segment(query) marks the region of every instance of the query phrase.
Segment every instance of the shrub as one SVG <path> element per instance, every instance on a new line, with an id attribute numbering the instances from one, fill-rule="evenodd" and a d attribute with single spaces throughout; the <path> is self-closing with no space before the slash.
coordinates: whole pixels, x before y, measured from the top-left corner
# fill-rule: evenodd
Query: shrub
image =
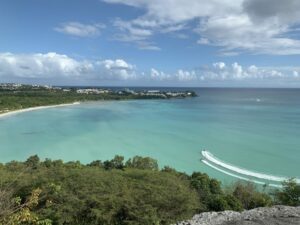
<path id="1" fill-rule="evenodd" d="M 300 204 L 300 185 L 296 183 L 297 182 L 293 179 L 291 179 L 283 183 L 283 189 L 280 191 L 276 191 L 275 194 L 275 199 L 276 203 L 285 205 L 294 206 L 299 206 Z"/>
<path id="2" fill-rule="evenodd" d="M 244 209 L 252 209 L 258 207 L 270 206 L 272 204 L 272 200 L 270 196 L 264 193 L 259 192 L 257 191 L 255 186 L 251 183 L 247 183 L 245 184 L 241 183 L 237 183 L 235 187 L 233 192 L 233 196 L 237 198 L 241 203 Z"/>
<path id="3" fill-rule="evenodd" d="M 144 157 L 136 156 L 131 159 L 129 159 L 126 163 L 126 167 L 131 168 L 143 169 L 152 170 L 158 170 L 158 165 L 157 160 L 153 159 L 149 157 Z"/>

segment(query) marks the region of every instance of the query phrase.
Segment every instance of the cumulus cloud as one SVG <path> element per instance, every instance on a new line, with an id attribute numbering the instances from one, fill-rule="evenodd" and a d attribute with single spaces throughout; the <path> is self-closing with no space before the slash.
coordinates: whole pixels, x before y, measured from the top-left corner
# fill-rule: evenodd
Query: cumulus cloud
<path id="1" fill-rule="evenodd" d="M 131 20 L 121 22 L 127 25 L 126 30 L 120 26 L 124 39 L 132 41 L 141 40 L 148 40 L 154 35 L 163 31 L 175 31 L 179 32 L 186 28 L 187 23 L 195 32 L 199 34 L 198 44 L 208 44 L 220 47 L 220 52 L 225 55 L 230 55 L 246 51 L 255 54 L 287 55 L 296 54 L 300 54 L 300 46 L 299 35 L 289 35 L 292 33 L 299 33 L 300 19 L 300 0 L 240 0 L 213 0 L 209 1 L 205 0 L 186 0 L 114 0 L 102 0 L 108 3 L 115 4 L 123 4 L 139 8 L 144 10 L 143 14 Z"/>
<path id="2" fill-rule="evenodd" d="M 256 82 L 264 84 L 264 82 L 267 83 L 271 81 L 279 81 L 283 82 L 294 81 L 299 81 L 300 76 L 296 70 L 294 70 L 299 68 L 282 67 L 274 68 L 262 67 L 258 67 L 254 65 L 251 65 L 247 67 L 244 67 L 237 62 L 227 65 L 223 62 L 216 62 L 211 65 L 205 66 L 195 70 L 184 70 L 180 69 L 175 73 L 166 75 L 164 72 L 151 69 L 151 78 L 155 80 L 160 80 L 177 81 L 181 83 L 193 82 L 195 84 L 201 84 L 201 82 L 221 82 L 232 81 L 239 82 L 242 84 L 247 84 L 247 82 Z"/>
<path id="3" fill-rule="evenodd" d="M 93 69 L 93 65 L 85 60 L 81 62 L 71 58 L 65 55 L 59 54 L 52 52 L 44 54 L 39 53 L 35 54 L 20 54 L 4 53 L 0 53 L 0 75 L 4 76 L 8 75 L 18 77 L 29 77 L 36 78 L 41 77 L 64 76 L 78 76 L 87 73 Z"/>
<path id="4" fill-rule="evenodd" d="M 133 65 L 129 64 L 123 60 L 122 59 L 110 60 L 111 59 L 107 60 L 101 61 L 99 63 L 103 65 L 104 65 L 105 68 L 109 70 L 123 70 L 121 69 L 127 70 L 131 70 L 135 67 Z"/>
<path id="5" fill-rule="evenodd" d="M 222 81 L 226 80 L 245 81 L 255 81 L 263 82 L 263 81 L 267 82 L 271 80 L 279 80 L 283 81 L 292 80 L 297 77 L 290 76 L 292 71 L 296 68 L 282 67 L 273 68 L 263 67 L 258 67 L 254 65 L 249 66 L 244 68 L 243 66 L 236 62 L 232 63 L 231 65 L 227 65 L 223 62 L 217 62 L 219 63 L 214 63 L 212 69 L 211 67 L 207 67 L 198 71 L 199 74 L 202 74 L 202 80 L 218 80 Z"/>
<path id="6" fill-rule="evenodd" d="M 117 79 L 118 80 L 122 80 L 135 79 L 136 77 L 135 66 L 128 63 L 122 59 L 118 59 L 114 60 L 109 59 L 107 60 L 99 61 L 95 64 L 100 65 L 100 73 L 102 73 L 101 79 L 102 78 L 103 78 L 111 80 Z"/>
<path id="7" fill-rule="evenodd" d="M 101 30 L 105 28 L 105 25 L 100 23 L 90 24 L 85 24 L 77 22 L 67 22 L 61 24 L 57 27 L 54 28 L 55 31 L 69 35 L 73 36 L 82 37 L 96 37 L 100 35 L 101 34 Z"/>
<path id="8" fill-rule="evenodd" d="M 153 68 L 151 68 L 150 73 L 150 79 L 155 80 L 169 80 L 171 79 L 171 75 L 167 74 L 162 71 L 159 71 Z"/>
<path id="9" fill-rule="evenodd" d="M 237 79 L 239 79 L 243 78 L 243 74 L 244 75 L 242 66 L 240 65 L 236 62 L 232 64 L 232 67 L 233 73 Z"/>
<path id="10" fill-rule="evenodd" d="M 51 52 L 44 54 L 40 53 L 34 54 L 22 54 L 4 53 L 0 53 L 0 77 L 28 78 L 45 79 L 49 78 L 66 79 L 80 79 L 85 80 L 85 79 L 108 80 L 120 80 L 133 79 L 135 76 L 135 66 L 128 63 L 121 59 L 112 60 L 110 59 L 99 61 L 86 61 L 88 60 L 80 61 L 65 55 Z"/>
<path id="11" fill-rule="evenodd" d="M 299 68 L 287 67 L 267 68 L 269 67 L 258 67 L 254 65 L 247 66 L 243 66 L 236 62 L 227 65 L 223 62 L 217 62 L 210 65 L 203 66 L 197 69 L 187 70 L 180 69 L 172 73 L 166 73 L 152 68 L 149 74 L 151 76 L 143 78 L 150 79 L 156 81 L 161 81 L 176 82 L 182 84 L 186 83 L 196 85 L 201 85 L 204 81 L 206 85 L 207 84 L 217 82 L 221 83 L 228 81 L 233 82 L 237 82 L 241 84 L 247 84 L 248 82 L 255 83 L 263 85 L 273 81 L 279 81 L 282 83 L 293 81 L 300 81 L 300 76 L 298 72 Z"/>
<path id="12" fill-rule="evenodd" d="M 191 70 L 193 71 L 178 70 L 176 74 L 175 73 L 176 78 L 180 81 L 190 81 L 197 80 L 197 76 L 195 71 Z"/>
<path id="13" fill-rule="evenodd" d="M 201 66 L 196 69 L 186 70 L 188 69 L 179 69 L 173 72 L 166 72 L 153 68 L 148 71 L 139 71 L 137 66 L 129 63 L 123 59 L 86 60 L 80 60 L 61 54 L 53 52 L 48 53 L 24 54 L 0 53 L 0 78 L 3 80 L 18 80 L 35 79 L 36 81 L 43 80 L 54 80 L 59 83 L 62 80 L 73 81 L 71 80 L 85 81 L 90 84 L 96 84 L 93 82 L 98 82 L 107 81 L 112 82 L 119 81 L 136 82 L 143 85 L 150 85 L 154 83 L 184 85 L 200 85 L 204 82 L 219 82 L 234 81 L 246 84 L 249 82 L 267 83 L 271 81 L 289 82 L 300 81 L 299 71 L 300 67 L 259 67 L 255 65 L 243 66 L 236 62 L 228 64 L 224 62 L 216 62 L 205 66 Z"/>
<path id="14" fill-rule="evenodd" d="M 216 69 L 217 68 L 221 70 L 225 68 L 226 66 L 227 65 L 223 62 L 216 62 L 218 63 L 214 63 L 213 65 Z"/>

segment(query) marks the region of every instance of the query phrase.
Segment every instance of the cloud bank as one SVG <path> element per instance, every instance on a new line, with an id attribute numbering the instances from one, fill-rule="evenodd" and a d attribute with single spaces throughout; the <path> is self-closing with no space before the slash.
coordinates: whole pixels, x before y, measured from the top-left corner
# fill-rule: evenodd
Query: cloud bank
<path id="1" fill-rule="evenodd" d="M 86 80 L 84 79 L 107 80 L 121 80 L 132 79 L 135 75 L 134 66 L 121 59 L 112 60 L 94 61 L 85 60 L 81 61 L 77 60 L 66 55 L 60 54 L 54 52 L 50 52 L 45 54 L 40 53 L 32 54 L 22 54 L 4 53 L 0 53 L 0 77 L 26 78 L 44 79 L 47 78 L 70 79 L 79 79 Z"/>
<path id="2" fill-rule="evenodd" d="M 88 60 L 78 60 L 69 56 L 52 52 L 47 53 L 25 54 L 0 53 L 0 78 L 7 81 L 22 78 L 22 80 L 30 79 L 51 81 L 55 80 L 58 82 L 62 80 L 67 81 L 82 81 L 89 82 L 90 85 L 95 84 L 100 84 L 104 81 L 116 82 L 116 81 L 133 83 L 137 81 L 140 85 L 163 84 L 179 85 L 182 86 L 187 85 L 200 86 L 209 83 L 224 82 L 228 81 L 239 82 L 240 84 L 255 83 L 266 84 L 273 81 L 283 84 L 287 82 L 296 82 L 300 83 L 300 68 L 292 67 L 271 68 L 263 67 L 258 67 L 254 65 L 244 67 L 236 62 L 229 64 L 222 62 L 217 62 L 210 65 L 203 65 L 196 69 L 186 70 L 182 69 L 172 72 L 165 72 L 153 68 L 149 71 L 140 71 L 137 66 L 129 63 L 122 59 Z"/>

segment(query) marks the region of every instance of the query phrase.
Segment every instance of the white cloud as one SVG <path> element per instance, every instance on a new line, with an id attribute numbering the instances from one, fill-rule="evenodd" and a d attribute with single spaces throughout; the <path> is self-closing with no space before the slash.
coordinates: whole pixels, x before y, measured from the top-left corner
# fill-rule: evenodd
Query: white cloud
<path id="1" fill-rule="evenodd" d="M 153 80 L 166 81 L 189 82 L 195 82 L 195 84 L 200 83 L 204 81 L 208 82 L 219 81 L 231 81 L 246 82 L 250 81 L 267 82 L 271 80 L 277 80 L 286 81 L 296 79 L 300 75 L 294 70 L 299 68 L 282 67 L 274 68 L 262 67 L 258 67 L 254 65 L 249 66 L 244 68 L 243 66 L 236 62 L 232 63 L 231 65 L 227 65 L 223 62 L 217 62 L 209 66 L 204 66 L 199 69 L 195 70 L 187 70 L 179 69 L 174 73 L 168 74 L 157 70 L 152 68 L 150 72 L 150 78 Z"/>
<path id="2" fill-rule="evenodd" d="M 249 73 L 254 75 L 257 74 L 258 70 L 258 68 L 254 65 L 252 65 L 248 67 L 248 71 Z"/>
<path id="3" fill-rule="evenodd" d="M 210 41 L 206 38 L 201 38 L 196 42 L 199 44 L 206 45 L 210 43 Z"/>
<path id="4" fill-rule="evenodd" d="M 82 37 L 96 37 L 100 35 L 101 34 L 101 30 L 105 28 L 105 25 L 100 23 L 90 24 L 85 24 L 77 22 L 66 22 L 68 23 L 63 23 L 59 26 L 53 29 L 58 32 L 59 32 L 73 36 Z"/>
<path id="5" fill-rule="evenodd" d="M 123 41 L 134 41 L 143 40 L 152 35 L 152 31 L 150 29 L 146 29 L 134 26 L 131 22 L 123 21 L 120 19 L 118 19 L 114 21 L 114 26 L 118 27 L 121 31 L 124 31 L 124 34 L 120 35 L 118 38 Z"/>
<path id="6" fill-rule="evenodd" d="M 140 8 L 144 10 L 144 14 L 138 17 L 128 21 L 122 21 L 130 27 L 124 35 L 132 41 L 138 37 L 144 40 L 150 39 L 153 35 L 169 30 L 179 32 L 187 28 L 186 24 L 192 25 L 196 22 L 197 26 L 192 28 L 199 35 L 198 43 L 214 45 L 220 47 L 220 52 L 224 55 L 230 55 L 242 52 L 249 52 L 255 54 L 288 55 L 295 54 L 300 54 L 300 44 L 299 35 L 290 36 L 291 32 L 299 34 L 300 16 L 300 0 L 240 0 L 188 0 L 151 0 L 102 0 L 108 3 L 114 3 L 125 4 L 134 7 Z M 136 31 L 143 32 L 146 30 L 148 35 L 135 35 Z"/>
<path id="7" fill-rule="evenodd" d="M 128 63 L 122 59 L 97 61 L 80 61 L 65 55 L 51 52 L 44 54 L 39 53 L 35 54 L 22 54 L 0 53 L 0 77 L 30 78 L 45 79 L 51 78 L 64 79 L 71 79 L 75 78 L 78 79 L 115 80 L 119 80 L 134 79 L 136 75 L 135 66 Z"/>
<path id="8" fill-rule="evenodd" d="M 147 28 L 136 26 L 132 23 L 127 21 L 123 21 L 117 18 L 114 22 L 114 26 L 118 28 L 123 33 L 115 35 L 114 39 L 125 42 L 134 42 L 140 50 L 160 50 L 160 48 L 148 40 L 153 34 L 152 30 Z M 150 22 L 148 23 L 147 21 L 143 21 L 146 25 L 152 26 Z"/>
<path id="9" fill-rule="evenodd" d="M 171 25 L 167 26 L 160 30 L 161 33 L 170 33 L 172 32 L 181 31 L 187 28 L 186 24 L 174 24 L 176 25 Z"/>
<path id="10" fill-rule="evenodd" d="M 119 34 L 115 36 L 115 39 L 126 42 L 140 42 L 145 40 L 150 36 L 152 35 L 152 31 L 150 29 L 146 29 L 139 27 L 134 26 L 132 23 L 125 21 L 119 20 L 121 19 L 116 19 L 114 22 L 114 26 L 121 30 L 124 33 Z"/>
<path id="11" fill-rule="evenodd" d="M 283 36 L 291 29 L 285 24 L 277 24 L 273 21 L 262 22 L 258 24 L 254 23 L 247 14 L 238 14 L 236 15 L 228 15 L 221 17 L 211 17 L 201 22 L 196 30 L 201 35 L 205 35 L 210 42 L 210 44 L 222 47 L 224 52 L 235 50 L 238 51 L 247 51 L 252 53 L 281 55 L 296 54 L 300 54 L 300 41 L 298 40 Z"/>
<path id="12" fill-rule="evenodd" d="M 195 71 L 191 70 L 193 71 L 178 70 L 176 74 L 175 73 L 176 78 L 180 81 L 190 81 L 197 80 L 197 77 Z"/>
<path id="13" fill-rule="evenodd" d="M 169 74 L 162 71 L 157 70 L 153 68 L 150 71 L 150 79 L 156 81 L 170 81 L 185 82 L 190 81 L 197 80 L 197 76 L 194 70 L 191 71 L 179 69 L 178 71 L 173 74 Z"/>
<path id="14" fill-rule="evenodd" d="M 196 18 L 210 16 L 211 14 L 215 14 L 228 13 L 236 10 L 241 4 L 242 0 L 213 0 L 209 1 L 205 0 L 189 0 L 188 2 L 185 0 L 146 0 L 103 0 L 104 2 L 111 3 L 118 3 L 145 9 L 147 10 L 144 16 L 140 17 L 139 16 L 139 20 L 155 21 L 160 24 L 168 24 L 179 23 L 190 20 Z"/>
<path id="15" fill-rule="evenodd" d="M 99 63 L 103 65 L 106 69 L 111 70 L 123 70 L 121 69 L 127 70 L 131 70 L 135 67 L 133 65 L 129 64 L 122 59 L 110 60 L 110 59 L 108 60 L 100 61 Z"/>
<path id="16" fill-rule="evenodd" d="M 244 77 L 243 69 L 241 65 L 240 65 L 236 62 L 232 64 L 232 66 L 233 76 L 238 79 L 240 79 Z"/>
<path id="17" fill-rule="evenodd" d="M 141 44 L 139 45 L 139 49 L 144 50 L 161 51 L 160 50 L 162 49 L 160 47 L 146 43 L 148 44 L 144 45 L 146 44 Z"/>
<path id="18" fill-rule="evenodd" d="M 96 64 L 101 66 L 99 72 L 97 73 L 101 73 L 101 78 L 103 78 L 111 80 L 122 80 L 135 79 L 136 77 L 135 66 L 128 63 L 122 59 L 118 59 L 114 60 L 108 59 L 109 60 L 98 61 Z"/>
<path id="19" fill-rule="evenodd" d="M 86 73 L 93 69 L 93 65 L 91 63 L 84 61 L 80 62 L 73 59 L 65 55 L 58 54 L 53 52 L 48 53 L 44 54 L 39 53 L 35 54 L 20 54 L 4 53 L 0 53 L 0 75 L 4 76 L 7 75 L 19 77 L 28 77 L 37 78 L 42 77 L 65 76 L 78 76 Z"/>
<path id="20" fill-rule="evenodd" d="M 223 62 L 217 62 L 207 66 L 200 67 L 200 69 L 193 69 L 189 70 L 183 69 L 179 69 L 174 72 L 165 72 L 153 68 L 149 71 L 144 72 L 139 70 L 136 66 L 127 62 L 123 59 L 108 59 L 95 61 L 89 60 L 80 60 L 61 54 L 50 52 L 51 53 L 22 54 L 4 53 L 0 53 L 0 76 L 1 80 L 18 80 L 35 79 L 36 81 L 43 80 L 54 80 L 59 83 L 61 79 L 71 81 L 75 80 L 80 81 L 93 82 L 89 84 L 96 82 L 109 81 L 109 82 L 120 81 L 136 82 L 145 85 L 150 85 L 154 83 L 162 82 L 162 84 L 170 83 L 175 84 L 180 84 L 199 85 L 202 83 L 234 81 L 242 83 L 246 83 L 250 81 L 260 83 L 272 81 L 279 81 L 282 83 L 289 82 L 300 81 L 299 76 L 300 67 L 260 67 L 253 65 L 247 66 L 243 66 L 236 62 L 227 65 Z"/>
<path id="21" fill-rule="evenodd" d="M 244 68 L 239 63 L 235 62 L 230 65 L 232 66 L 227 66 L 224 62 L 213 63 L 212 67 L 206 67 L 197 71 L 198 77 L 201 77 L 201 80 L 217 80 L 222 81 L 226 80 L 237 81 L 252 81 L 267 82 L 271 80 L 276 80 L 285 81 L 292 80 L 296 78 L 296 76 L 291 76 L 295 68 L 289 67 L 258 67 L 254 65 Z"/>
<path id="22" fill-rule="evenodd" d="M 142 16 L 132 20 L 126 21 L 119 18 L 115 19 L 114 23 L 113 23 L 116 28 L 118 28 L 121 33 L 118 33 L 115 37 L 116 40 L 135 43 L 139 49 L 148 50 L 161 50 L 154 42 L 149 41 L 154 35 L 158 33 L 163 34 L 171 34 L 175 37 L 182 38 L 187 38 L 187 35 L 179 33 L 179 31 L 185 30 L 189 27 L 183 22 L 175 23 L 177 22 L 170 22 L 158 19 L 149 14 L 149 15 Z M 141 2 L 129 1 L 123 3 L 133 6 L 141 6 L 149 2 Z M 112 3 L 117 3 L 117 1 L 106 1 Z"/>
<path id="23" fill-rule="evenodd" d="M 148 41 L 137 41 L 136 43 L 139 49 L 142 50 L 160 51 L 161 49 L 161 48 L 157 46 L 153 43 Z"/>
<path id="24" fill-rule="evenodd" d="M 213 64 L 214 67 L 222 70 L 223 69 L 227 66 L 226 65 L 224 62 L 218 62 Z"/>
<path id="25" fill-rule="evenodd" d="M 155 80 L 160 80 L 158 81 L 165 80 L 170 80 L 171 78 L 171 76 L 170 75 L 165 73 L 161 71 L 159 71 L 153 68 L 151 68 L 150 73 L 150 79 Z"/>

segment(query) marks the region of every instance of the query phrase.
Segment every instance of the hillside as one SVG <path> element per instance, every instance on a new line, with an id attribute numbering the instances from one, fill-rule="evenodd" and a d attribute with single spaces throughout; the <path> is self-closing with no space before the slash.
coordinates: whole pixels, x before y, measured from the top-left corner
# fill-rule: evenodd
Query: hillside
<path id="1" fill-rule="evenodd" d="M 195 225 L 204 218 L 213 218 L 224 215 L 226 220 L 227 213 L 234 218 L 249 218 L 248 214 L 242 213 L 236 213 L 239 211 L 279 204 L 295 206 L 299 206 L 300 186 L 291 180 L 284 184 L 284 189 L 271 192 L 258 190 L 251 183 L 238 183 L 229 188 L 225 189 L 220 182 L 203 173 L 195 172 L 190 175 L 185 173 L 179 172 L 169 167 L 159 168 L 156 160 L 148 157 L 136 156 L 125 161 L 123 156 L 116 156 L 112 159 L 104 161 L 96 160 L 86 165 L 82 164 L 78 161 L 72 162 L 46 159 L 42 162 L 37 155 L 29 157 L 25 162 L 13 161 L 0 165 L 0 225 L 18 224 L 55 225 L 80 225 L 84 224 L 95 225 L 167 225 L 188 219 L 194 215 L 204 212 L 231 210 L 236 212 L 214 213 L 201 214 L 195 217 L 190 224 Z M 269 215 L 264 211 L 258 211 L 257 215 Z M 278 215 L 276 212 L 270 215 Z"/>

